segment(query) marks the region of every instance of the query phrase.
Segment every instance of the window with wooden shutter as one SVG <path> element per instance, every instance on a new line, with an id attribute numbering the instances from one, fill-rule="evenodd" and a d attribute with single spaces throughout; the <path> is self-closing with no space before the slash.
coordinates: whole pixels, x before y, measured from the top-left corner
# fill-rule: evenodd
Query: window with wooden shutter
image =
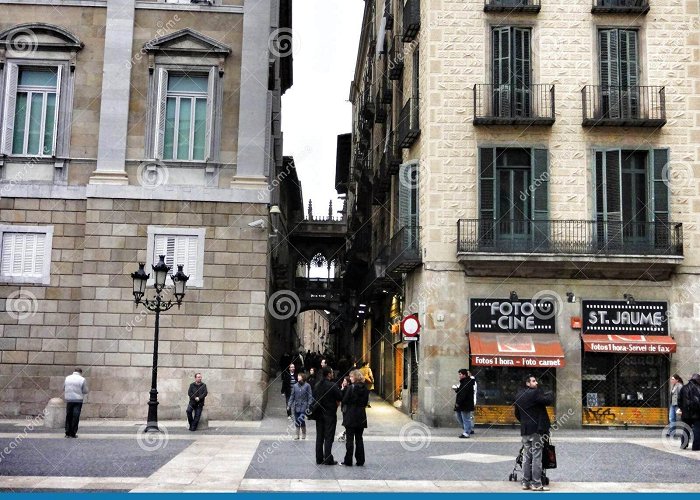
<path id="1" fill-rule="evenodd" d="M 17 95 L 18 65 L 13 63 L 7 63 L 5 72 L 3 109 L 2 122 L 2 126 L 0 138 L 0 153 L 7 155 L 12 154 L 12 142 L 14 134 L 14 126 L 16 105 Z"/>
<path id="2" fill-rule="evenodd" d="M 495 239 L 495 148 L 480 148 L 479 153 L 479 215 L 480 219 L 479 232 L 479 243 L 488 246 L 492 245 Z"/>
<path id="3" fill-rule="evenodd" d="M 183 272 L 189 276 L 188 287 L 199 287 L 203 286 L 204 237 L 205 233 L 205 228 L 178 228 L 149 226 L 147 230 L 148 236 L 148 250 L 146 268 L 150 269 L 153 264 L 158 262 L 160 255 L 165 255 L 165 264 L 171 267 L 169 274 L 177 272 L 177 265 L 183 265 Z"/>
<path id="4" fill-rule="evenodd" d="M 4 225 L 0 227 L 0 277 L 4 282 L 23 283 L 38 283 L 47 284 L 51 281 L 49 277 L 50 265 L 51 241 L 53 233 L 53 227 L 19 226 Z"/>
<path id="5" fill-rule="evenodd" d="M 531 57 L 531 29 L 518 27 L 506 26 L 493 28 L 492 35 L 492 79 L 494 116 L 501 117 L 526 117 L 531 115 L 532 62 Z"/>
<path id="6" fill-rule="evenodd" d="M 550 236 L 548 201 L 549 172 L 548 155 L 548 149 L 536 148 L 532 152 L 533 158 L 533 180 L 531 183 L 531 187 L 533 199 L 533 218 L 534 222 L 533 233 L 533 237 L 538 246 L 546 244 L 549 240 Z"/>
<path id="7" fill-rule="evenodd" d="M 670 220 L 669 213 L 669 188 L 668 184 L 670 177 L 668 171 L 669 153 L 668 149 L 653 149 L 652 154 L 653 158 L 651 163 L 652 167 L 652 194 L 653 198 L 652 202 L 654 223 L 655 221 L 654 242 L 657 247 L 669 247 L 672 239 L 672 229 L 669 224 Z"/>
<path id="8" fill-rule="evenodd" d="M 601 113 L 604 118 L 636 118 L 639 114 L 639 67 L 637 30 L 611 28 L 599 30 L 600 72 L 601 98 Z"/>
<path id="9" fill-rule="evenodd" d="M 401 165 L 399 172 L 399 222 L 401 227 L 406 228 L 405 232 L 406 244 L 410 246 L 417 241 L 418 235 L 419 218 L 418 205 L 419 165 L 416 163 L 409 163 Z"/>

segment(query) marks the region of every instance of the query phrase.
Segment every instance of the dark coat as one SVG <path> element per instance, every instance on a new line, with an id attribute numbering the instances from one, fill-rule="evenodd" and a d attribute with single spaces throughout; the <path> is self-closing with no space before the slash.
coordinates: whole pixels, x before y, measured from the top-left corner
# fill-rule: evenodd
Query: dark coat
<path id="1" fill-rule="evenodd" d="M 470 412 L 475 410 L 474 398 L 475 392 L 475 380 L 469 377 L 466 377 L 460 381 L 459 387 L 457 390 L 455 406 L 455 411 L 459 410 L 462 411 Z"/>
<path id="2" fill-rule="evenodd" d="M 516 394 L 515 407 L 515 415 L 521 426 L 521 435 L 542 434 L 540 435 L 548 434 L 551 426 L 546 406 L 552 404 L 552 399 L 551 395 L 546 395 L 542 389 L 524 388 Z"/>
<path id="3" fill-rule="evenodd" d="M 337 409 L 338 403 L 342 400 L 343 396 L 340 389 L 336 384 L 326 379 L 321 379 L 316 385 L 313 390 L 313 396 L 315 401 L 317 402 L 321 409 L 321 417 L 334 416 L 337 414 Z"/>
<path id="4" fill-rule="evenodd" d="M 700 399 L 700 377 L 696 378 L 693 378 L 686 383 L 680 390 L 678 400 L 678 405 L 682 412 L 681 416 L 682 422 L 691 423 L 697 420 L 700 420 L 700 409 L 697 408 L 693 411 L 690 407 L 690 403 L 693 398 Z"/>
<path id="5" fill-rule="evenodd" d="M 297 371 L 292 375 L 289 369 L 285 369 L 282 373 L 282 386 L 281 393 L 286 395 L 291 394 L 292 388 L 297 382 L 296 378 L 297 376 Z"/>
<path id="6" fill-rule="evenodd" d="M 367 428 L 366 407 L 369 401 L 369 391 L 365 383 L 355 383 L 346 387 L 342 401 L 343 417 L 342 425 L 346 427 L 359 428 Z"/>
<path id="7" fill-rule="evenodd" d="M 204 401 L 208 393 L 206 384 L 202 383 L 198 385 L 194 382 L 190 384 L 188 391 L 189 403 L 193 408 L 204 406 Z M 195 401 L 195 397 L 199 397 L 199 401 Z"/>

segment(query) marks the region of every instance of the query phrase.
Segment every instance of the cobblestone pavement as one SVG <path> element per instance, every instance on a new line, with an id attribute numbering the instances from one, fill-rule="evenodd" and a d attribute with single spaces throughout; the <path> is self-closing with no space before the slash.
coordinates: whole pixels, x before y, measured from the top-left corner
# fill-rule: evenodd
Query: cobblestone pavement
<path id="1" fill-rule="evenodd" d="M 208 431 L 188 432 L 184 421 L 161 421 L 162 434 L 142 434 L 143 422 L 89 420 L 81 422 L 78 439 L 65 439 L 62 432 L 27 426 L 29 419 L 0 420 L 0 490 L 11 491 L 262 491 L 520 491 L 519 484 L 507 481 L 520 447 L 518 429 L 509 427 L 478 427 L 472 439 L 459 439 L 457 428 L 429 428 L 409 418 L 390 405 L 374 398 L 368 411 L 369 425 L 365 435 L 367 460 L 364 467 L 317 466 L 314 457 L 315 423 L 310 422 L 308 440 L 297 440 L 284 411 L 282 395 L 273 386 L 265 419 L 255 422 L 211 422 Z M 549 472 L 552 491 L 595 492 L 700 491 L 700 452 L 679 451 L 678 441 L 663 439 L 661 429 L 604 429 L 558 430 L 554 435 L 560 467 Z M 344 443 L 334 443 L 334 455 L 340 462 L 344 453 Z"/>

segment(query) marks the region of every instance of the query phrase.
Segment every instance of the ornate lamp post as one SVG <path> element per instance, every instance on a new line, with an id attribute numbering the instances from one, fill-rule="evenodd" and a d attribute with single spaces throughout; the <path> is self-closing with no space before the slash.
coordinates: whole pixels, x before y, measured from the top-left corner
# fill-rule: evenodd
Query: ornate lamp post
<path id="1" fill-rule="evenodd" d="M 188 277 L 183 272 L 183 265 L 178 265 L 178 270 L 172 277 L 174 288 L 173 296 L 175 300 L 164 301 L 161 294 L 165 287 L 166 279 L 171 267 L 166 265 L 164 261 L 165 256 L 161 255 L 157 264 L 152 266 L 154 274 L 154 288 L 156 293 L 155 298 L 151 300 L 143 298 L 146 290 L 147 281 L 151 275 L 144 271 L 145 263 L 139 263 L 139 270 L 131 274 L 133 281 L 133 294 L 136 305 L 143 304 L 148 310 L 156 312 L 152 373 L 150 396 L 148 404 L 148 414 L 145 432 L 154 431 L 159 431 L 158 425 L 157 408 L 158 404 L 157 397 L 157 377 L 158 357 L 159 323 L 160 312 L 170 310 L 176 303 L 179 309 L 185 294 L 185 288 Z"/>

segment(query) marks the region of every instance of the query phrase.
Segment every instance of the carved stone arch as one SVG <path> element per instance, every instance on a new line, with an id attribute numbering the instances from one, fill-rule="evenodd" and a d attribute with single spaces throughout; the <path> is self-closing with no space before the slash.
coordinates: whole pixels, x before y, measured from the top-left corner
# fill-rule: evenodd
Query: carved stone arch
<path id="1" fill-rule="evenodd" d="M 75 34 L 62 27 L 45 23 L 23 23 L 11 27 L 0 32 L 0 66 L 4 65 L 5 58 L 25 58 L 29 56 L 35 56 L 51 52 L 70 54 L 70 67 L 72 71 L 75 67 L 76 54 L 85 46 Z"/>

